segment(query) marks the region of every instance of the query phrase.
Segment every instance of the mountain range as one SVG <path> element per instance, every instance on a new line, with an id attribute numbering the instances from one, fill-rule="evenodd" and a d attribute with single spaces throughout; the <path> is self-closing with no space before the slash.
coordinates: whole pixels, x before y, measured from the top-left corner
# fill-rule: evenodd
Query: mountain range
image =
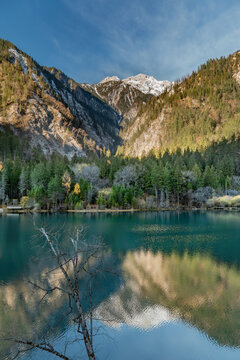
<path id="1" fill-rule="evenodd" d="M 0 40 L 0 140 L 6 138 L 10 134 L 27 145 L 25 151 L 29 155 L 33 148 L 38 149 L 46 155 L 56 152 L 69 158 L 75 155 L 86 156 L 91 152 L 102 153 L 109 149 L 112 153 L 132 157 L 142 157 L 153 153 L 157 155 L 166 151 L 174 152 L 178 149 L 200 150 L 224 139 L 229 140 L 240 136 L 240 52 L 236 52 L 228 57 L 210 60 L 190 75 L 174 82 L 159 81 L 150 76 L 139 74 L 122 80 L 115 76 L 108 77 L 96 84 L 79 83 L 68 77 L 59 69 L 41 66 L 29 56 L 8 41 Z M 5 149 L 0 145 L 0 152 L 3 157 Z"/>

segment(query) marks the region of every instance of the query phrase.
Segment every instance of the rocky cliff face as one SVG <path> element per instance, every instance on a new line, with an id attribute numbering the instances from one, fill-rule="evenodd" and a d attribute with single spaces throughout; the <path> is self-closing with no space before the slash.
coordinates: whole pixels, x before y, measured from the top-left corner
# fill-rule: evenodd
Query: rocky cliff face
<path id="1" fill-rule="evenodd" d="M 79 156 L 86 156 L 89 151 L 100 152 L 105 149 L 110 149 L 113 154 L 123 145 L 126 155 L 136 156 L 144 150 L 146 152 L 150 151 L 151 146 L 146 146 L 146 141 L 154 143 L 157 147 L 158 142 L 157 138 L 153 141 L 151 133 L 147 130 L 143 137 L 139 137 L 136 149 L 128 144 L 139 125 L 144 120 L 139 118 L 143 110 L 148 103 L 164 92 L 168 91 L 174 85 L 167 81 L 158 81 L 152 77 L 141 74 L 121 80 L 115 76 L 106 78 L 97 84 L 78 84 L 58 69 L 42 67 L 26 54 L 7 41 L 0 40 L 0 130 L 7 126 L 17 135 L 24 134 L 31 147 L 38 147 L 47 155 L 56 152 L 62 155 L 66 155 L 70 158 L 75 154 Z M 126 151 L 129 145 L 130 150 Z"/>
<path id="2" fill-rule="evenodd" d="M 0 40 L 0 130 L 9 125 L 17 135 L 20 131 L 26 135 L 31 146 L 39 146 L 45 154 L 56 152 L 71 157 L 75 154 L 85 156 L 90 151 L 101 152 L 104 148 L 130 157 L 141 157 L 153 153 L 158 154 L 168 150 L 172 152 L 181 149 L 201 150 L 216 142 L 240 136 L 239 118 L 240 108 L 240 52 L 235 53 L 226 59 L 211 60 L 201 66 L 198 71 L 178 82 L 158 81 L 152 77 L 141 74 L 121 80 L 115 76 L 106 78 L 97 84 L 79 84 L 55 68 L 42 67 L 26 54 L 7 41 Z"/>
<path id="3" fill-rule="evenodd" d="M 88 151 L 100 151 L 105 148 L 114 152 L 121 141 L 119 134 L 120 128 L 119 124 L 121 117 L 116 111 L 98 98 L 83 89 L 76 83 L 61 72 L 53 68 L 51 69 L 43 68 L 27 55 L 22 52 L 11 43 L 1 40 L 0 45 L 0 101 L 0 126 L 10 126 L 16 134 L 20 131 L 25 133 L 32 147 L 38 145 L 45 154 L 55 152 L 71 157 L 75 154 L 79 156 L 85 156 Z"/>
<path id="4" fill-rule="evenodd" d="M 172 83 L 168 81 L 159 81 L 150 76 L 140 74 L 121 80 L 115 76 L 105 78 L 97 84 L 81 84 L 81 87 L 92 93 L 112 107 L 122 116 L 121 123 L 122 130 L 123 129 L 135 119 L 142 106 L 150 99 L 159 95 L 172 87 Z M 124 140 L 125 138 L 124 131 L 122 131 L 121 135 Z"/>

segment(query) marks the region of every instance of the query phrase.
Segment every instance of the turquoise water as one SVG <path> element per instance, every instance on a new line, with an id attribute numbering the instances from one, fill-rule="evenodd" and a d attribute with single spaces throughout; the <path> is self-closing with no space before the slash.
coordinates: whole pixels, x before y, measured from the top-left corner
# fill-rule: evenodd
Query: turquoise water
<path id="1" fill-rule="evenodd" d="M 95 327 L 100 330 L 94 341 L 98 359 L 161 359 L 165 360 L 240 359 L 240 215 L 236 213 L 218 212 L 165 212 L 157 213 L 85 214 L 29 215 L 18 215 L 0 216 L 0 333 L 42 336 L 47 335 L 58 349 L 62 348 L 68 338 L 69 344 L 67 352 L 71 358 L 82 359 L 86 358 L 80 344 L 70 343 L 74 336 L 74 328 L 69 321 L 67 303 L 61 296 L 52 296 L 49 301 L 39 305 L 40 295 L 27 284 L 26 279 L 37 281 L 51 268 L 51 260 L 47 249 L 39 238 L 36 229 L 40 224 L 52 229 L 57 229 L 62 234 L 82 224 L 86 226 L 89 238 L 99 235 L 106 245 L 105 260 L 107 266 L 122 275 L 101 276 L 95 285 L 96 317 L 109 321 L 96 320 Z M 0 359 L 8 359 L 15 350 L 14 346 L 0 341 Z M 22 357 L 26 359 L 56 359 L 56 357 L 36 351 Z M 82 286 L 83 291 L 85 286 L 83 279 Z"/>

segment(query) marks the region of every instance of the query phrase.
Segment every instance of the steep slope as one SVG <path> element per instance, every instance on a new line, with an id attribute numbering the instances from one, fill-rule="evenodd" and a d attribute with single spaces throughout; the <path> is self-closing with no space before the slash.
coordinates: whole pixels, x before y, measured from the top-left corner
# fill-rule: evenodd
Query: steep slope
<path id="1" fill-rule="evenodd" d="M 122 115 L 121 127 L 123 128 L 134 119 L 142 106 L 145 103 L 150 99 L 160 94 L 166 90 L 171 88 L 171 83 L 167 81 L 159 81 L 150 76 L 141 74 L 121 80 L 115 76 L 105 78 L 97 84 L 81 84 L 82 87 L 97 96 L 111 106 Z"/>
<path id="2" fill-rule="evenodd" d="M 240 52 L 237 52 L 227 58 L 221 58 L 217 60 L 210 60 L 191 75 L 185 78 L 180 82 L 176 82 L 171 91 L 163 93 L 157 97 L 153 97 L 148 100 L 146 104 L 143 104 L 134 120 L 123 129 L 122 138 L 127 139 L 124 143 L 123 147 L 119 147 L 118 153 L 133 157 L 147 155 L 151 152 L 158 154 L 168 150 L 172 153 L 179 148 L 182 150 L 189 148 L 192 150 L 200 150 L 205 149 L 214 142 L 219 142 L 224 139 L 231 140 L 233 137 L 238 138 L 240 134 Z"/>
<path id="3" fill-rule="evenodd" d="M 89 151 L 99 151 L 105 147 L 114 152 L 120 142 L 119 133 L 119 114 L 105 103 L 83 89 L 75 82 L 56 69 L 43 68 L 32 59 L 9 42 L 0 39 L 0 129 L 10 128 L 16 135 L 23 133 L 28 140 L 31 147 L 39 146 L 45 154 L 56 152 L 71 157 L 75 154 L 83 156 Z"/>
<path id="4" fill-rule="evenodd" d="M 12 134 L 22 140 L 25 144 L 24 151 L 30 153 L 30 149 L 38 147 L 47 155 L 54 152 L 71 157 L 75 154 L 85 156 L 90 151 L 100 152 L 109 148 L 111 152 L 131 157 L 141 157 L 153 153 L 157 155 L 166 151 L 174 152 L 178 149 L 204 150 L 214 142 L 218 143 L 224 139 L 231 140 L 240 136 L 240 51 L 227 57 L 209 61 L 189 76 L 178 82 L 158 81 L 152 77 L 141 74 L 121 80 L 116 77 L 108 77 L 97 84 L 79 84 L 57 69 L 43 67 L 8 41 L 0 40 L 0 131 L 9 135 L 13 145 Z"/>

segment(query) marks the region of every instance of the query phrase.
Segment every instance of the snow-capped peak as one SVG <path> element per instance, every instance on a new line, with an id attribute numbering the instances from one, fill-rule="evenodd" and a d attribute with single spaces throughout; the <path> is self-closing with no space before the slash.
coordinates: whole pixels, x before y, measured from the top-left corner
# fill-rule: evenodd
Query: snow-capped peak
<path id="1" fill-rule="evenodd" d="M 139 75 L 129 77 L 125 79 L 122 80 L 123 82 L 132 86 L 136 88 L 145 94 L 150 94 L 156 96 L 157 96 L 164 92 L 166 88 L 169 90 L 172 84 L 171 82 L 166 80 L 160 81 L 156 80 L 153 76 L 149 76 L 144 74 L 137 74 Z"/>
<path id="2" fill-rule="evenodd" d="M 103 80 L 98 83 L 99 84 L 101 84 L 112 81 L 120 81 L 120 79 L 116 76 L 110 76 L 112 77 L 107 77 L 103 79 Z"/>
<path id="3" fill-rule="evenodd" d="M 164 92 L 167 88 L 169 90 L 173 84 L 172 82 L 166 80 L 160 81 L 156 80 L 153 76 L 149 76 L 144 74 L 139 74 L 135 76 L 131 76 L 122 80 L 120 79 L 116 76 L 107 77 L 105 78 L 96 85 L 98 86 L 107 83 L 117 82 L 121 82 L 123 84 L 127 85 L 127 84 L 137 89 L 143 93 L 146 94 L 150 94 L 154 96 L 157 96 Z"/>

